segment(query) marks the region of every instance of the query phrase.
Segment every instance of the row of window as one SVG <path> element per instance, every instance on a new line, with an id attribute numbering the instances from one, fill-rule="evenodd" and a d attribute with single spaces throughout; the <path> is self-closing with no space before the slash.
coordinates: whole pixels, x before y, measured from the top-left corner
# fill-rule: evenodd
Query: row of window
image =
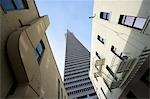
<path id="1" fill-rule="evenodd" d="M 77 73 L 66 74 L 64 75 L 65 77 L 68 76 L 79 74 L 90 71 L 88 70 L 83 70 L 85 71 L 75 72 Z"/>
<path id="2" fill-rule="evenodd" d="M 85 62 L 82 66 L 80 63 L 80 65 L 69 67 L 65 67 L 65 71 L 68 70 L 75 68 L 81 67 L 79 68 L 84 67 L 85 67 L 89 68 L 90 64 L 91 63 L 86 63 L 85 65 Z"/>
<path id="3" fill-rule="evenodd" d="M 64 81 L 72 79 L 78 78 L 86 76 L 88 76 L 88 72 L 87 74 L 76 76 L 69 78 L 64 79 Z"/>
<path id="4" fill-rule="evenodd" d="M 87 83 L 83 83 L 76 85 L 68 87 L 65 89 L 68 90 L 74 88 L 75 88 L 79 87 L 84 86 L 92 83 L 90 82 L 85 82 Z"/>
<path id="5" fill-rule="evenodd" d="M 74 91 L 68 93 L 68 96 L 73 94 L 80 93 L 86 91 L 88 91 L 95 88 L 91 87 L 87 87 L 89 88 L 86 88 Z"/>
<path id="6" fill-rule="evenodd" d="M 88 97 L 89 96 L 86 95 L 82 96 L 76 98 L 78 99 L 84 99 Z M 96 93 L 92 93 L 88 95 L 91 96 L 89 97 L 96 96 Z"/>
<path id="7" fill-rule="evenodd" d="M 24 9 L 28 9 L 28 6 L 26 0 L 3 0 L 0 2 L 0 6 L 1 4 L 2 6 L 5 11 L 16 10 Z"/>
<path id="8" fill-rule="evenodd" d="M 89 57 L 88 55 L 84 55 L 83 54 L 79 55 L 67 56 L 65 58 L 69 60 L 67 61 L 78 59 L 90 58 Z M 72 54 L 71 52 L 70 54 Z"/>
<path id="9" fill-rule="evenodd" d="M 133 28 L 141 30 L 145 27 L 144 26 L 146 23 L 147 18 L 139 17 L 124 15 L 120 15 L 119 19 L 118 24 Z M 105 20 L 109 20 L 110 18 L 110 13 L 106 12 L 100 12 L 100 18 Z"/>
<path id="10" fill-rule="evenodd" d="M 88 62 L 86 61 L 90 59 L 89 58 L 87 59 L 77 60 L 73 60 L 69 62 L 65 62 L 65 65 L 70 65 L 71 64 L 72 65 L 74 63 L 78 63 L 79 62 L 80 64 L 81 60 L 83 62 Z"/>
<path id="11" fill-rule="evenodd" d="M 66 64 L 65 68 L 66 67 L 69 67 L 80 64 L 89 63 L 90 63 L 90 61 L 86 61 L 84 62 L 81 61 L 77 63 L 76 61 L 74 64 L 70 63 L 71 64 Z"/>
<path id="12" fill-rule="evenodd" d="M 89 78 L 85 78 L 83 79 L 77 80 L 65 83 L 63 84 L 66 85 L 79 82 L 87 80 L 89 80 Z"/>
<path id="13" fill-rule="evenodd" d="M 81 57 L 83 58 L 71 59 L 67 59 L 65 60 L 65 64 L 70 63 L 70 61 L 76 62 L 77 61 L 89 60 L 91 58 L 87 57 Z"/>
<path id="14" fill-rule="evenodd" d="M 83 67 L 83 68 L 76 69 L 76 68 L 72 70 L 65 71 L 65 73 L 67 73 L 80 70 L 85 69 L 89 69 L 87 67 Z"/>
<path id="15" fill-rule="evenodd" d="M 71 76 L 65 76 L 64 75 L 65 79 L 72 78 L 80 75 L 73 75 Z M 82 72 L 84 73 L 80 74 L 81 75 L 87 74 L 89 72 Z"/>

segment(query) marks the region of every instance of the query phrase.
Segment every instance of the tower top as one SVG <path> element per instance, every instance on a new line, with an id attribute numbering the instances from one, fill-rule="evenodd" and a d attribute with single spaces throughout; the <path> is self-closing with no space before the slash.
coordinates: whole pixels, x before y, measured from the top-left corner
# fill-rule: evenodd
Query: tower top
<path id="1" fill-rule="evenodd" d="M 67 33 L 72 33 L 68 30 L 70 29 L 67 29 Z"/>

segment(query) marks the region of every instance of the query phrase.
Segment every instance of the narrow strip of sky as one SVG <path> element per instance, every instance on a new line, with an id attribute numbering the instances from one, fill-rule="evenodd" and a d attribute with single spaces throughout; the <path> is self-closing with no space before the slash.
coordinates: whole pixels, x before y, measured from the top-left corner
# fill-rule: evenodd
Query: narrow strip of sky
<path id="1" fill-rule="evenodd" d="M 91 37 L 92 21 L 88 17 L 92 15 L 93 5 L 93 1 L 91 0 L 36 0 L 36 2 L 40 15 L 47 15 L 49 16 L 50 24 L 49 28 L 47 29 L 46 33 L 48 37 L 49 42 L 52 48 L 53 53 L 56 60 L 56 62 L 58 66 L 58 68 L 63 79 L 64 71 L 65 45 L 65 33 L 67 32 L 67 28 L 68 29 L 75 34 L 74 35 L 83 43 L 83 45 L 89 49 L 90 51 Z"/>

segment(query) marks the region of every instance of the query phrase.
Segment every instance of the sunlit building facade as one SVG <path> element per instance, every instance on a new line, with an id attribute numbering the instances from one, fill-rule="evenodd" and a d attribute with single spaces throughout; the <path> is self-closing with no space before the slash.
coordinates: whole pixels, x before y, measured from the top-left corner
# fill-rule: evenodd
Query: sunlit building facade
<path id="1" fill-rule="evenodd" d="M 14 99 L 68 99 L 68 97 L 65 89 L 60 75 L 50 46 L 45 32 L 49 24 L 49 21 L 48 16 L 40 16 L 36 6 L 34 0 L 1 0 L 0 5 L 0 99 L 9 99 L 7 98 Z"/>
<path id="2" fill-rule="evenodd" d="M 68 30 L 66 34 L 66 48 L 65 65 L 64 82 L 65 87 L 68 95 L 69 99 L 97 99 L 97 95 L 96 94 L 93 86 L 91 82 L 89 77 L 90 57 L 90 53 L 81 43 L 74 35 L 73 33 L 72 33 Z"/>
<path id="3" fill-rule="evenodd" d="M 150 0 L 94 0 L 93 14 L 92 21 L 92 43 L 91 54 L 90 73 L 90 77 L 99 99 L 126 99 L 130 98 L 132 99 L 136 98 L 141 99 L 149 97 L 149 92 L 150 76 L 149 72 L 150 68 L 150 25 L 149 23 L 150 19 L 149 17 L 150 13 Z"/>

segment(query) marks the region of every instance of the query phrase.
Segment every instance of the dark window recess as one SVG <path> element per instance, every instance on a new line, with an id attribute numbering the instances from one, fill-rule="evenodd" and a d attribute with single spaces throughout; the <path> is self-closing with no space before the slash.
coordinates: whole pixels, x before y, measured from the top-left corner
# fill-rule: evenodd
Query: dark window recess
<path id="1" fill-rule="evenodd" d="M 58 78 L 58 99 L 60 99 L 60 80 Z"/>
<path id="2" fill-rule="evenodd" d="M 41 40 L 37 45 L 35 50 L 36 56 L 36 58 L 38 62 L 39 63 L 44 52 L 45 48 L 43 41 Z"/>
<path id="3" fill-rule="evenodd" d="M 108 65 L 107 64 L 106 68 L 108 71 L 117 82 L 117 78 L 111 69 L 110 69 Z"/>
<path id="4" fill-rule="evenodd" d="M 110 13 L 104 12 L 100 12 L 100 18 L 105 20 L 109 20 L 110 16 Z"/>
<path id="5" fill-rule="evenodd" d="M 98 53 L 99 52 L 96 52 L 96 56 L 100 59 L 101 59 Z"/>
<path id="6" fill-rule="evenodd" d="M 8 11 L 13 10 L 24 9 L 28 9 L 28 6 L 26 0 L 2 0 L 1 3 L 1 4 L 4 9 L 4 10 Z"/>
<path id="7" fill-rule="evenodd" d="M 143 29 L 147 19 L 145 18 L 137 17 L 124 15 L 120 15 L 119 21 L 118 24 L 119 24 L 133 28 L 137 29 L 141 29 L 139 30 Z"/>
<path id="8" fill-rule="evenodd" d="M 128 99 L 137 99 L 137 97 L 130 91 L 129 91 L 126 96 L 127 98 Z"/>
<path id="9" fill-rule="evenodd" d="M 150 69 L 148 69 L 143 75 L 140 80 L 148 87 L 149 87 L 150 83 Z"/>
<path id="10" fill-rule="evenodd" d="M 106 95 L 101 87 L 101 90 L 106 99 L 107 99 Z"/>
<path id="11" fill-rule="evenodd" d="M 112 92 L 111 89 L 108 84 L 106 80 L 103 78 L 103 80 L 110 92 Z"/>
<path id="12" fill-rule="evenodd" d="M 61 95 L 62 99 L 63 99 L 63 89 L 61 87 Z"/>
<path id="13" fill-rule="evenodd" d="M 87 98 L 87 95 L 82 96 L 76 98 L 79 99 Z"/>
<path id="14" fill-rule="evenodd" d="M 112 52 L 122 60 L 124 60 L 128 59 L 128 56 L 124 56 L 123 52 L 116 51 L 118 50 L 112 45 L 111 50 Z"/>
<path id="15" fill-rule="evenodd" d="M 104 43 L 104 38 L 102 38 L 102 37 L 98 35 L 97 38 L 103 45 Z"/>
<path id="16" fill-rule="evenodd" d="M 94 93 L 89 94 L 90 98 L 92 96 L 96 96 L 97 95 L 96 92 Z"/>

